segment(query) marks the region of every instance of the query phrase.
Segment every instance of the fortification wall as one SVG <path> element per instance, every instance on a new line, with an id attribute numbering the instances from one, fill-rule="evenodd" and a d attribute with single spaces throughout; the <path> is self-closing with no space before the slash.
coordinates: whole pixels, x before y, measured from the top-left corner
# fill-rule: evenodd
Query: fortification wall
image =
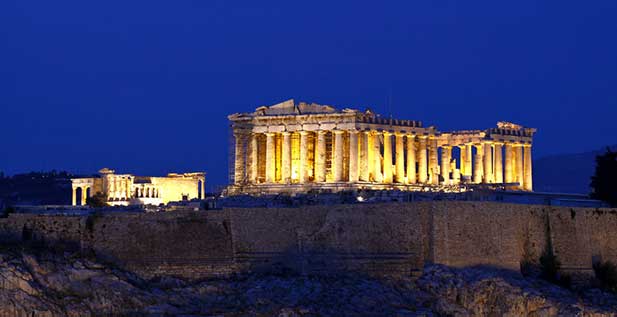
<path id="1" fill-rule="evenodd" d="M 14 214 L 0 220 L 0 236 L 3 242 L 28 240 L 56 244 L 65 242 L 147 277 L 174 275 L 195 279 L 251 270 L 289 269 L 307 273 L 338 270 L 355 270 L 371 274 L 407 275 L 419 272 L 426 261 L 460 267 L 479 265 L 489 265 L 518 271 L 522 260 L 526 258 L 537 261 L 550 240 L 554 250 L 564 269 L 571 272 L 591 274 L 592 258 L 617 262 L 617 210 L 520 205 L 478 202 L 420 202 L 415 203 L 362 204 L 329 206 L 306 206 L 295 208 L 233 208 L 217 211 L 154 213 L 119 213 L 95 214 L 85 217 Z"/>

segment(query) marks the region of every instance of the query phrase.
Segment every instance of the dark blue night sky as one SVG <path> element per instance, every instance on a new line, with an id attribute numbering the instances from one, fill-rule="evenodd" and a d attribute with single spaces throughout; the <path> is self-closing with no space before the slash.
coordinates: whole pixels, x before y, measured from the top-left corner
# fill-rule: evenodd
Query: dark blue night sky
<path id="1" fill-rule="evenodd" d="M 420 120 L 443 131 L 454 129 L 485 129 L 502 119 L 538 128 L 534 156 L 590 150 L 617 142 L 617 1 L 393 1 L 383 4 L 377 1 L 32 1 L 1 0 L 0 11 L 0 170 L 10 174 L 34 170 L 62 169 L 78 173 L 94 173 L 104 165 L 122 172 L 159 175 L 171 171 L 206 170 L 210 189 L 227 181 L 227 114 L 247 111 L 291 98 L 343 107 L 371 108 L 383 114 L 400 118 Z M 391 94 L 391 107 L 386 101 Z"/>

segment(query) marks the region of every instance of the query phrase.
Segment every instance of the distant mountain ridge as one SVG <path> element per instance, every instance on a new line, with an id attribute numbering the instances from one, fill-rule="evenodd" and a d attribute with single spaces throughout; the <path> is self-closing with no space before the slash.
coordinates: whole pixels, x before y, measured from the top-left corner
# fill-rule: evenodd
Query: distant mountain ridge
<path id="1" fill-rule="evenodd" d="M 606 146 L 604 148 L 588 152 L 569 154 L 551 155 L 534 160 L 533 165 L 534 191 L 543 192 L 577 193 L 584 194 L 589 194 L 591 190 L 590 187 L 591 177 L 594 173 L 596 156 L 606 152 Z M 617 151 L 617 144 L 609 147 L 614 151 Z"/>

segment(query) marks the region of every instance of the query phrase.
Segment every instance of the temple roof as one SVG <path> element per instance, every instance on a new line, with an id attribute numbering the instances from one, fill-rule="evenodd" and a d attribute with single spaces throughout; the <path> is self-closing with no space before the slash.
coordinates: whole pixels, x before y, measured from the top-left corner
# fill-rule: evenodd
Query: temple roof
<path id="1" fill-rule="evenodd" d="M 336 108 L 326 105 L 320 105 L 313 103 L 309 104 L 302 102 L 295 104 L 293 98 L 288 100 L 274 105 L 258 107 L 254 113 L 254 115 L 290 115 L 313 114 L 323 114 L 334 113 L 338 112 Z"/>

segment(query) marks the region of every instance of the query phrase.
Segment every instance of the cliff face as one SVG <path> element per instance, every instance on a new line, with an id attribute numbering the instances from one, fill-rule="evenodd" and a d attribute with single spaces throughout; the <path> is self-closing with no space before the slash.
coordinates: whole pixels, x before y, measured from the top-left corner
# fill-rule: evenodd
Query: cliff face
<path id="1" fill-rule="evenodd" d="M 358 275 L 341 273 L 334 275 L 308 276 L 285 271 L 246 275 L 239 277 L 214 279 L 192 283 L 169 277 L 146 281 L 130 273 L 70 253 L 56 254 L 45 251 L 34 253 L 27 251 L 0 251 L 0 316 L 108 316 L 112 315 L 159 316 L 191 315 L 196 316 L 331 316 L 354 315 L 391 316 L 442 315 L 473 316 L 510 314 L 518 316 L 527 315 L 552 316 L 562 315 L 595 316 L 611 316 L 617 309 L 617 297 L 597 290 L 575 293 L 541 281 L 502 271 L 481 268 L 455 269 L 437 265 L 427 266 L 423 275 L 418 280 L 380 280 Z"/>

